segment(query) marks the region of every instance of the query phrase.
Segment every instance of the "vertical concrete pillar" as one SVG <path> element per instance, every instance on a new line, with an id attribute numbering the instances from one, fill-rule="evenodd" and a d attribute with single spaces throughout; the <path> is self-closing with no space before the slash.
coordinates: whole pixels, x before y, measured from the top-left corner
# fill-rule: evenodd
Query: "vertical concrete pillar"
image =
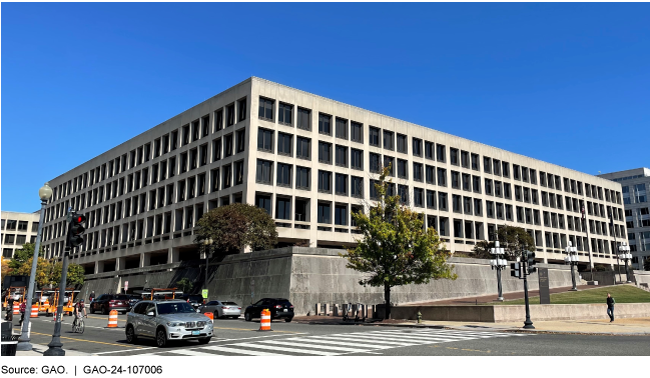
<path id="1" fill-rule="evenodd" d="M 95 264 L 95 274 L 100 273 L 102 273 L 104 270 L 104 262 L 102 261 L 96 261 Z"/>
<path id="2" fill-rule="evenodd" d="M 117 257 L 116 260 L 115 271 L 118 272 L 121 270 L 125 269 L 125 258 L 123 257 Z"/>
<path id="3" fill-rule="evenodd" d="M 315 307 L 315 316 L 319 316 L 321 311 L 321 303 L 317 303 Z"/>
<path id="4" fill-rule="evenodd" d="M 167 261 L 168 263 L 172 263 L 179 262 L 179 250 L 176 248 L 170 247 L 168 250 L 168 257 Z"/>
<path id="5" fill-rule="evenodd" d="M 146 267 L 150 265 L 150 255 L 147 253 L 141 253 L 140 256 L 140 267 Z"/>
<path id="6" fill-rule="evenodd" d="M 325 305 L 325 315 L 328 316 L 330 315 L 330 305 L 331 304 L 327 303 Z"/>

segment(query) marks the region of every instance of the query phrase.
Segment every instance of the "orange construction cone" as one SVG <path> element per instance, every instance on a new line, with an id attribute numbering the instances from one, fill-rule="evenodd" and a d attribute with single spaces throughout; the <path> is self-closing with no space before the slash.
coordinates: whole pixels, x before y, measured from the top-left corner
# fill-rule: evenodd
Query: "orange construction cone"
<path id="1" fill-rule="evenodd" d="M 263 311 L 262 309 L 261 315 L 260 326 L 259 331 L 271 331 L 271 314 L 269 310 L 268 309 L 264 309 Z"/>
<path id="2" fill-rule="evenodd" d="M 33 304 L 32 307 L 31 311 L 30 318 L 37 318 L 38 316 L 38 312 L 39 308 L 38 304 Z"/>
<path id="3" fill-rule="evenodd" d="M 20 305 L 15 302 L 14 301 L 13 310 L 13 315 L 19 315 L 20 313 L 19 306 Z"/>
<path id="4" fill-rule="evenodd" d="M 207 312 L 203 314 L 209 318 L 209 319 L 213 320 L 214 318 L 214 314 L 211 312 Z"/>
<path id="5" fill-rule="evenodd" d="M 108 324 L 107 328 L 117 328 L 117 322 L 118 312 L 115 310 L 111 310 L 109 314 L 109 317 Z"/>

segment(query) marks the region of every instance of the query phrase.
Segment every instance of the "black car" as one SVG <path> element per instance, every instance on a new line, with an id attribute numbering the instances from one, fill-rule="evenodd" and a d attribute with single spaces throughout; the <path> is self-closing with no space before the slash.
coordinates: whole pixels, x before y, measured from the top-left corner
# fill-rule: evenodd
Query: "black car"
<path id="1" fill-rule="evenodd" d="M 127 295 L 128 297 L 129 312 L 135 305 L 135 304 L 142 300 L 142 297 L 138 295 Z"/>
<path id="2" fill-rule="evenodd" d="M 203 305 L 203 299 L 202 295 L 200 295 L 196 294 L 196 295 L 185 294 L 178 297 L 177 298 L 177 299 L 181 299 L 186 301 L 187 302 L 196 310 L 201 306 Z"/>
<path id="3" fill-rule="evenodd" d="M 287 299 L 279 298 L 264 298 L 246 308 L 244 316 L 246 321 L 252 321 L 253 318 L 261 318 L 261 310 L 268 309 L 271 313 L 271 319 L 283 318 L 287 322 L 291 322 L 294 316 L 294 306 Z"/>

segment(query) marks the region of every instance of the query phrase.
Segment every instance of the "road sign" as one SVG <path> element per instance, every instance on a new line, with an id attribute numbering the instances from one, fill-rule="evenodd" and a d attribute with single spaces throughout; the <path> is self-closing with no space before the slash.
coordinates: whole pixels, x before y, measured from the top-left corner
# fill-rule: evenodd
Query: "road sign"
<path id="1" fill-rule="evenodd" d="M 125 281 L 124 286 L 125 293 L 127 290 L 128 292 L 128 281 Z"/>
<path id="2" fill-rule="evenodd" d="M 202 292 L 202 297 L 205 299 L 209 298 L 208 297 L 208 289 L 203 289 Z"/>

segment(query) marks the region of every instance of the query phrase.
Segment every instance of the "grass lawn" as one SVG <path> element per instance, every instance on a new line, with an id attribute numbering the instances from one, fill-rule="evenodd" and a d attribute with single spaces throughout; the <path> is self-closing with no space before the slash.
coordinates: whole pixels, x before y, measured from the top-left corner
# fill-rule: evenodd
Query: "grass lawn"
<path id="1" fill-rule="evenodd" d="M 607 293 L 610 293 L 615 300 L 616 304 L 625 303 L 645 303 L 650 302 L 650 292 L 645 291 L 630 285 L 619 285 L 617 286 L 611 286 L 595 289 L 591 289 L 574 292 L 568 292 L 555 294 L 551 294 L 550 299 L 551 304 L 584 304 L 597 303 L 606 304 Z M 500 304 L 507 305 L 521 305 L 525 304 L 524 299 L 506 301 Z M 530 298 L 530 304 L 539 304 L 539 296 Z"/>

